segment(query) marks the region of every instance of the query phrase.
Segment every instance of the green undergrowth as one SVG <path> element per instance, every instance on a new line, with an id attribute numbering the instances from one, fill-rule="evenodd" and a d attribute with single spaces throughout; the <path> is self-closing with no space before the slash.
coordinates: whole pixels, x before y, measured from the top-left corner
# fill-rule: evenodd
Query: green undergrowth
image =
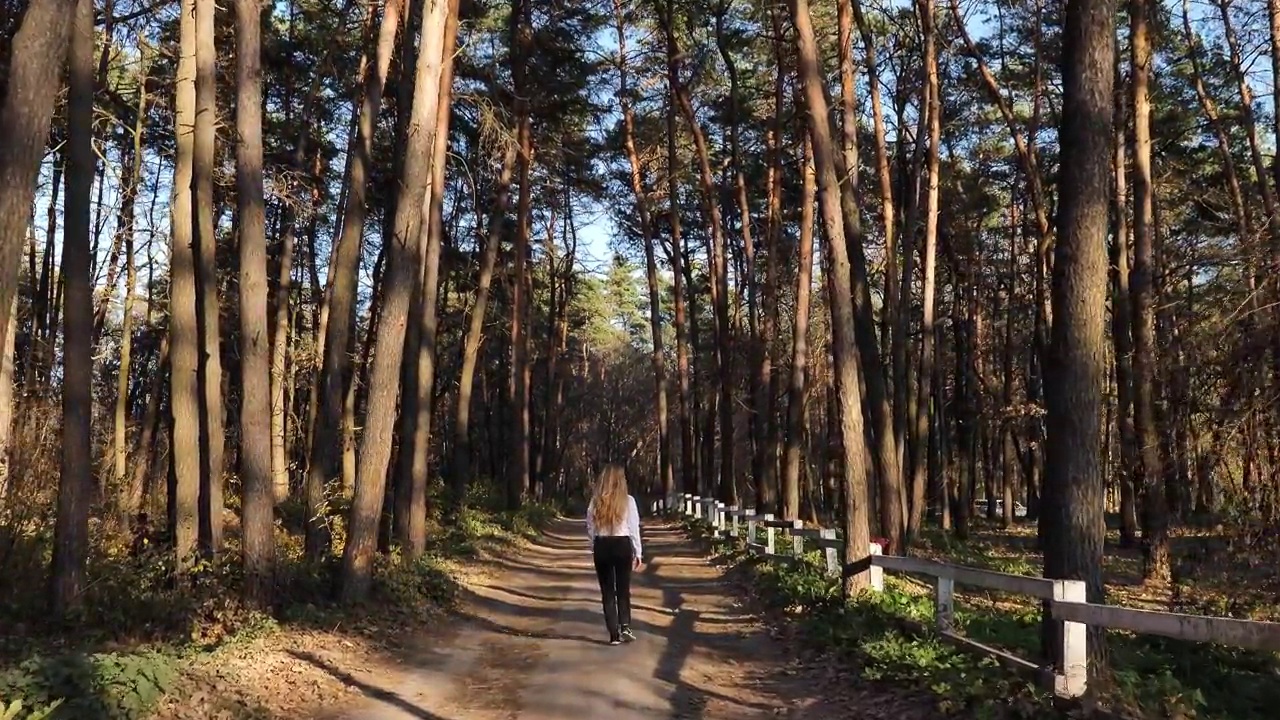
<path id="1" fill-rule="evenodd" d="M 181 691 L 183 671 L 194 661 L 239 644 L 294 630 L 342 631 L 392 643 L 414 622 L 425 622 L 456 603 L 460 589 L 451 569 L 489 549 L 510 546 L 536 533 L 557 516 L 554 507 L 532 504 L 517 512 L 490 512 L 471 506 L 447 524 L 434 522 L 426 555 L 410 562 L 396 550 L 376 556 L 369 602 L 353 606 L 333 601 L 342 558 L 336 551 L 318 564 L 303 561 L 298 537 L 283 531 L 278 533 L 277 604 L 270 614 L 252 610 L 240 602 L 242 582 L 237 549 L 229 546 L 223 562 L 200 562 L 184 587 L 172 583 L 172 561 L 159 546 L 136 553 L 104 549 L 91 557 L 86 601 L 81 615 L 54 623 L 44 619 L 41 593 L 32 593 L 0 610 L 0 720 L 145 720 L 163 696 Z"/>
<path id="2" fill-rule="evenodd" d="M 1183 717 L 1207 720 L 1245 720 L 1273 718 L 1280 703 L 1280 660 L 1276 654 L 1113 631 L 1108 634 L 1109 686 L 1106 699 L 1121 715 L 1148 718 Z M 1040 651 L 1041 613 L 1039 603 L 1026 597 L 962 589 L 956 606 L 967 609 L 971 619 L 966 635 L 1034 659 Z M 927 553 L 952 563 L 1033 577 L 1042 575 L 1038 555 L 1011 544 L 979 539 L 962 541 L 940 532 L 925 533 L 922 544 Z M 1220 605 L 1178 609 L 1183 612 L 1234 617 L 1228 597 L 1219 597 Z M 1111 600 L 1112 604 L 1124 604 L 1123 597 Z"/>
<path id="3" fill-rule="evenodd" d="M 798 624 L 802 637 L 816 649 L 833 654 L 857 670 L 864 680 L 925 690 L 933 696 L 940 711 L 949 715 L 978 718 L 1045 718 L 1051 709 L 1046 697 L 1030 681 L 1007 672 L 993 660 L 960 651 L 928 628 L 932 620 L 932 600 L 908 592 L 890 579 L 884 593 L 865 593 L 846 602 L 838 582 L 825 574 L 819 554 L 813 552 L 801 562 L 770 562 L 742 551 L 727 548 L 729 561 L 740 571 L 749 573 L 765 609 Z M 968 619 L 965 612 L 957 612 L 957 625 L 962 628 Z"/>
<path id="4" fill-rule="evenodd" d="M 885 593 L 868 592 L 846 602 L 837 581 L 825 575 L 820 553 L 810 552 L 802 562 L 766 561 L 730 543 L 716 540 L 714 548 L 736 570 L 747 573 L 768 609 L 797 623 L 804 638 L 816 648 L 839 655 L 860 671 L 863 678 L 914 688 L 928 688 L 944 713 L 979 718 L 1054 718 L 1053 704 L 1031 679 L 944 640 L 933 630 L 933 590 L 922 583 L 887 574 Z M 1108 637 L 1109 672 L 1102 682 L 1101 704 L 1112 718 L 1196 718 L 1204 720 L 1256 720 L 1273 717 L 1280 704 L 1280 668 L 1276 655 L 1114 632 Z M 966 593 L 962 588 L 955 605 L 955 630 L 966 637 L 1041 663 L 1041 609 L 1038 602 L 1000 593 Z M 952 562 L 1023 575 L 1040 575 L 1026 558 L 997 556 L 958 544 Z"/>

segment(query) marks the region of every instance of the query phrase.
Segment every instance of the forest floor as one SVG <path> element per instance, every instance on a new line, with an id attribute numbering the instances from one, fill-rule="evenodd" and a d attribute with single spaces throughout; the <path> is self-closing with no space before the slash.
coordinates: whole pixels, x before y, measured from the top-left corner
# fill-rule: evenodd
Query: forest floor
<path id="1" fill-rule="evenodd" d="M 841 668 L 805 659 L 747 609 L 740 591 L 677 526 L 657 523 L 645 526 L 647 565 L 633 580 L 633 625 L 639 639 L 619 648 L 607 645 L 587 541 L 580 523 L 562 519 L 524 547 L 493 554 L 465 568 L 460 606 L 430 629 L 421 628 L 392 651 L 320 635 L 265 653 L 248 648 L 218 669 L 222 677 L 238 677 L 242 707 L 262 707 L 262 717 L 337 720 L 559 720 L 580 718 L 700 720 L 766 718 L 909 720 L 938 717 L 927 700 L 874 687 L 855 687 Z"/>

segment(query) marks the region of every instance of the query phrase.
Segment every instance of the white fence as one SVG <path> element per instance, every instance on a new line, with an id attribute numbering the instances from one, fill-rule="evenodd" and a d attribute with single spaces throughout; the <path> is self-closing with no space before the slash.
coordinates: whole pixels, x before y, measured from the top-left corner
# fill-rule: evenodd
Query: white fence
<path id="1" fill-rule="evenodd" d="M 1203 642 L 1280 653 L 1280 623 L 1274 623 L 1153 611 L 1087 603 L 1085 582 L 1015 575 L 915 558 L 883 555 L 880 546 L 873 542 L 868 550 L 872 590 L 884 591 L 884 570 L 931 577 L 935 588 L 934 619 L 939 635 L 963 647 L 987 655 L 1016 670 L 1032 673 L 1059 698 L 1080 698 L 1087 689 L 1087 626 L 1092 626 L 1194 642 Z M 827 574 L 839 578 L 849 564 L 866 558 L 851 558 L 842 564 L 840 556 L 845 546 L 835 530 L 805 526 L 801 520 L 777 520 L 770 514 L 757 514 L 753 508 L 740 509 L 709 498 L 682 493 L 654 503 L 655 512 L 669 510 L 704 523 L 716 537 L 741 538 L 752 551 L 772 559 L 792 561 L 804 555 L 808 540 L 823 553 Z M 1049 663 L 1037 663 L 962 636 L 953 629 L 955 585 L 960 584 L 1034 597 L 1045 603 L 1062 641 L 1050 644 L 1059 650 Z M 1048 657 L 1051 648 L 1046 647 L 1043 656 Z"/>

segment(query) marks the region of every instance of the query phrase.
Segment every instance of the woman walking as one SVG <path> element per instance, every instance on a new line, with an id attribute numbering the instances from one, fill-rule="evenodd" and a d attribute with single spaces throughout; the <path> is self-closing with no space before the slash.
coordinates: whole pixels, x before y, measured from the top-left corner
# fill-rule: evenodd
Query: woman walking
<path id="1" fill-rule="evenodd" d="M 616 465 L 607 465 L 598 479 L 587 513 L 587 530 L 593 544 L 594 563 L 600 585 L 606 625 L 612 646 L 635 640 L 635 636 L 631 629 L 630 580 L 632 570 L 640 568 L 642 555 L 639 512 L 635 499 L 628 494 L 626 477 L 622 468 Z"/>

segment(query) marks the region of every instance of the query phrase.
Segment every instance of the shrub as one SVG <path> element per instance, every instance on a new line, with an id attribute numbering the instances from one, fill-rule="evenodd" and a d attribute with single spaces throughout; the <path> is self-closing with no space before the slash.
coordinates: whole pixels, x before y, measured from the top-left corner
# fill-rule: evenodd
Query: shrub
<path id="1" fill-rule="evenodd" d="M 154 652 L 131 654 L 104 653 L 89 655 L 73 654 L 50 658 L 33 657 L 14 668 L 0 672 L 0 706 L 8 705 L 0 717 L 20 720 L 142 720 L 166 692 L 173 689 L 178 677 L 176 662 L 173 657 Z"/>

